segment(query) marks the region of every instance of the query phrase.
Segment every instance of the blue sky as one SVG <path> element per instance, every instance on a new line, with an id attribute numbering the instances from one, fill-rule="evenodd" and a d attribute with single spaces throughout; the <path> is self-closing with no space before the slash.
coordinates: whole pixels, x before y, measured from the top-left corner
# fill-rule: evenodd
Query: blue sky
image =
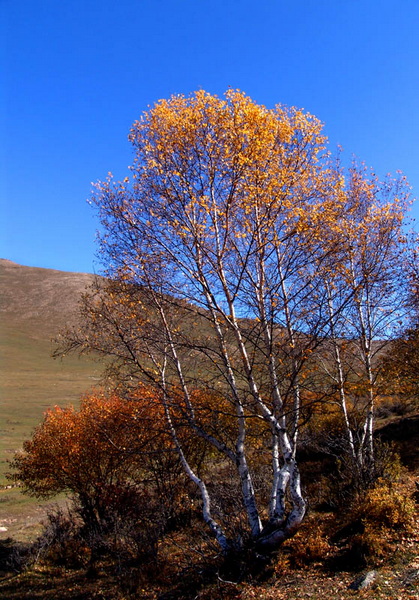
<path id="1" fill-rule="evenodd" d="M 341 144 L 348 162 L 354 154 L 381 175 L 402 170 L 411 182 L 414 196 L 419 194 L 419 0 L 50 0 L 0 0 L 0 134 L 0 257 L 27 265 L 78 271 L 100 270 L 95 257 L 95 232 L 98 227 L 93 210 L 87 205 L 92 182 L 105 178 L 109 170 L 119 179 L 125 176 L 133 155 L 127 137 L 132 121 L 157 100 L 175 93 L 187 94 L 201 88 L 220 95 L 229 87 L 240 88 L 257 102 L 272 107 L 278 103 L 302 107 L 324 121 L 332 149 Z M 411 213 L 419 217 L 418 206 Z"/>

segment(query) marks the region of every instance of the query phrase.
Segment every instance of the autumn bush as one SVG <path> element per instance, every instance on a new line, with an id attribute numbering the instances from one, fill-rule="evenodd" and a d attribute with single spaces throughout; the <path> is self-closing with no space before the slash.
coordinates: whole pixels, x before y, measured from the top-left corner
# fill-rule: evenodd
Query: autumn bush
<path id="1" fill-rule="evenodd" d="M 358 509 L 355 514 L 362 524 L 362 530 L 350 540 L 350 550 L 353 555 L 358 555 L 359 559 L 367 565 L 376 565 L 381 560 L 393 552 L 395 542 L 400 535 L 412 533 L 415 517 L 415 507 L 411 498 L 405 496 L 404 492 L 388 485 L 380 482 L 378 486 L 368 492 L 363 506 Z"/>
<path id="2" fill-rule="evenodd" d="M 406 494 L 406 490 L 399 484 L 391 482 L 381 477 L 375 487 L 367 491 L 362 503 L 353 510 L 354 517 L 360 518 L 365 524 L 378 529 L 384 529 L 411 532 L 414 526 L 415 508 L 414 501 Z"/>
<path id="3" fill-rule="evenodd" d="M 331 508 L 340 510 L 362 500 L 366 491 L 374 487 L 377 481 L 383 478 L 396 481 L 402 472 L 402 468 L 399 456 L 393 445 L 384 442 L 376 441 L 375 446 L 375 461 L 371 464 L 368 462 L 361 468 L 353 462 L 350 456 L 344 452 L 337 456 L 333 468 L 326 478 L 327 502 Z"/>
<path id="4" fill-rule="evenodd" d="M 314 566 L 323 565 L 332 551 L 332 546 L 330 542 L 330 519 L 310 519 L 305 523 L 300 531 L 292 538 L 285 543 L 275 562 L 275 572 L 280 573 L 283 569 L 295 568 L 300 569 L 309 566 Z"/>
<path id="5" fill-rule="evenodd" d="M 332 543 L 335 547 L 335 552 L 329 562 L 331 568 L 358 569 L 368 566 L 375 566 L 394 552 L 395 545 L 402 536 L 413 534 L 417 517 L 417 510 L 411 492 L 401 480 L 394 480 L 379 478 L 374 486 L 367 490 L 352 503 L 351 510 L 346 513 L 338 520 L 339 528 L 331 537 Z"/>
<path id="6" fill-rule="evenodd" d="M 275 573 L 281 574 L 284 570 L 311 568 L 329 569 L 333 571 L 347 570 L 358 570 L 363 568 L 377 566 L 394 553 L 395 546 L 401 537 L 410 535 L 414 532 L 417 515 L 417 508 L 409 490 L 401 479 L 393 481 L 379 477 L 374 486 L 352 500 L 351 509 L 346 512 L 342 510 L 328 513 L 312 511 L 297 534 L 285 542 L 273 562 Z"/>
<path id="7" fill-rule="evenodd" d="M 114 394 L 92 393 L 82 400 L 80 409 L 55 407 L 47 411 L 43 421 L 11 462 L 10 478 L 21 483 L 23 492 L 39 498 L 51 498 L 61 492 L 68 492 L 72 508 L 66 515 L 61 511 L 49 515 L 44 534 L 37 543 L 37 547 L 48 549 L 49 554 L 59 560 L 60 553 L 84 554 L 86 547 L 91 561 L 105 553 L 118 556 L 118 560 L 150 561 L 156 558 L 158 540 L 164 532 L 189 518 L 189 504 L 185 500 L 185 479 L 176 454 L 168 438 L 159 431 L 159 409 L 145 388 L 141 388 L 129 399 Z"/>

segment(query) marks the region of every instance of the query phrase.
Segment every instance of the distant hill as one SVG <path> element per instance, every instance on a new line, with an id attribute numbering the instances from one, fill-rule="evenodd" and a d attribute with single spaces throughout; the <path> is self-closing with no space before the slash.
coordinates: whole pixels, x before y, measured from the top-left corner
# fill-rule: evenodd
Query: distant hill
<path id="1" fill-rule="evenodd" d="M 98 382 L 101 367 L 90 359 L 71 356 L 62 361 L 50 358 L 53 347 L 52 338 L 69 325 L 77 323 L 77 307 L 81 295 L 94 279 L 92 274 L 62 272 L 55 270 L 23 266 L 0 258 L 0 483 L 4 483 L 3 476 L 6 466 L 6 461 L 30 434 L 35 426 L 39 423 L 46 408 L 55 405 L 77 404 L 82 394 Z"/>
<path id="2" fill-rule="evenodd" d="M 0 316 L 1 326 L 15 327 L 39 339 L 49 339 L 57 334 L 59 330 L 68 324 L 77 320 L 77 307 L 81 294 L 94 281 L 94 275 L 82 273 L 63 272 L 56 270 L 23 266 L 4 259 L 0 259 Z"/>

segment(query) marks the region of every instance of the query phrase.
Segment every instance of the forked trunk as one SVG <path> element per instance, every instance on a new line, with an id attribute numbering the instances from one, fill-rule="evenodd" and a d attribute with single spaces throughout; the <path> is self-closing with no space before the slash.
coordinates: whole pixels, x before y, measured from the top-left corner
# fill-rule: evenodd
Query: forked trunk
<path id="1" fill-rule="evenodd" d="M 302 494 L 301 488 L 300 475 L 295 459 L 291 459 L 288 465 L 284 466 L 279 477 L 279 482 L 281 489 L 278 490 L 278 499 L 276 512 L 271 517 L 267 525 L 262 532 L 260 537 L 257 542 L 258 549 L 262 552 L 270 552 L 275 550 L 287 539 L 293 536 L 301 525 L 306 513 L 306 502 Z M 286 517 L 285 508 L 285 495 L 287 484 L 289 487 L 292 504 L 292 509 Z"/>

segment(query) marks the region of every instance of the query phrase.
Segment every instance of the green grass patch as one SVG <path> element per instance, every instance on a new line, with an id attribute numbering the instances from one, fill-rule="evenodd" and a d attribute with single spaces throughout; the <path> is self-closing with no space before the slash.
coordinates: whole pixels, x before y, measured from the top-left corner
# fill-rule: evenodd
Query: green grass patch
<path id="1" fill-rule="evenodd" d="M 50 341 L 28 336 L 25 331 L 17 331 L 6 323 L 2 328 L 0 338 L 0 385 L 1 389 L 0 410 L 0 526 L 7 530 L 0 532 L 0 540 L 11 536 L 14 540 L 25 542 L 37 536 L 41 530 L 41 521 L 45 517 L 47 507 L 52 502 L 45 502 L 23 495 L 18 488 L 7 488 L 10 484 L 6 477 L 9 466 L 8 462 L 22 445 L 25 440 L 30 438 L 35 428 L 42 420 L 44 412 L 53 405 L 78 405 L 81 395 L 91 388 L 97 385 L 101 370 L 100 365 L 85 357 L 70 356 L 62 361 L 51 359 L 52 345 Z"/>

